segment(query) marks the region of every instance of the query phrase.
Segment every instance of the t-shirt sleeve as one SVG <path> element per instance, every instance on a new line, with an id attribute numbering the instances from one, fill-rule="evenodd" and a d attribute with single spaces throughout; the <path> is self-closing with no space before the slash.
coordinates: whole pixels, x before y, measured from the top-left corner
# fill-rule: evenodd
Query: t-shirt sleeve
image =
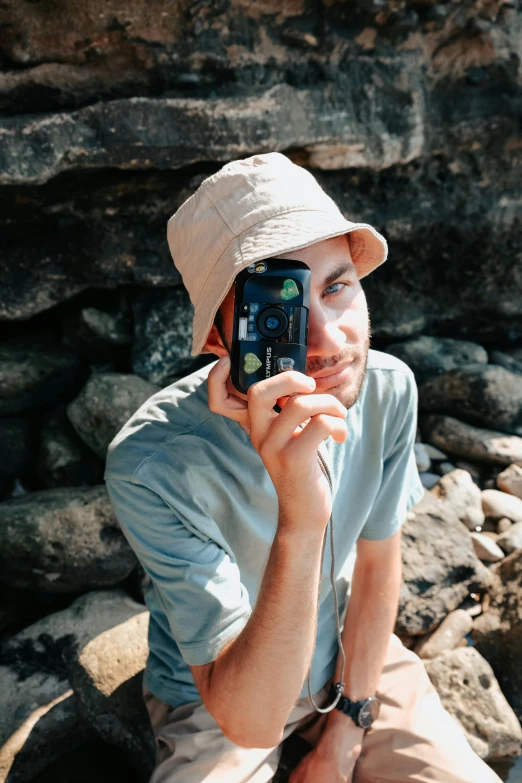
<path id="1" fill-rule="evenodd" d="M 106 482 L 110 498 L 125 537 L 154 585 L 158 600 L 168 620 L 172 634 L 186 663 L 190 665 L 202 665 L 214 660 L 223 647 L 239 635 L 251 614 L 248 593 L 242 584 L 237 564 L 216 542 L 201 539 L 187 528 L 158 494 L 145 486 L 121 478 L 107 477 Z"/>
<path id="2" fill-rule="evenodd" d="M 414 452 L 417 424 L 417 387 L 412 373 L 400 373 L 400 384 L 395 387 L 399 397 L 397 409 L 391 424 L 388 440 L 389 445 L 384 456 L 381 485 L 369 516 L 364 525 L 360 534 L 362 539 L 378 540 L 390 537 L 404 524 L 408 510 L 422 499 L 424 491 L 419 475 Z"/>

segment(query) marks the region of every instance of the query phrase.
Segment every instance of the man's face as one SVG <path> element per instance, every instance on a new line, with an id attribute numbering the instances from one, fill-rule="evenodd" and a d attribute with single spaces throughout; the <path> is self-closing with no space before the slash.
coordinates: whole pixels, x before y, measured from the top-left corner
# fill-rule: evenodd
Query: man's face
<path id="1" fill-rule="evenodd" d="M 275 258 L 300 260 L 310 267 L 312 275 L 306 374 L 316 380 L 316 393 L 330 393 L 349 409 L 357 400 L 361 390 L 366 368 L 370 337 L 369 317 L 366 300 L 353 264 L 346 235 L 315 243 L 305 248 L 277 256 Z M 231 344 L 233 328 L 234 285 L 222 303 L 221 310 L 227 348 Z"/>

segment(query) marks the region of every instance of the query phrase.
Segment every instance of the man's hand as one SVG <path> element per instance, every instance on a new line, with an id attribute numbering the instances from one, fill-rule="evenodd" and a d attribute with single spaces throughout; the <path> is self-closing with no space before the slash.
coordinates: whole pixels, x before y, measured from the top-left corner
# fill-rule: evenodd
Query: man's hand
<path id="1" fill-rule="evenodd" d="M 306 755 L 290 776 L 289 783 L 352 783 L 355 765 L 361 753 L 364 730 L 354 724 L 351 719 L 334 710 L 329 716 L 328 722 L 315 748 Z"/>
<path id="2" fill-rule="evenodd" d="M 209 405 L 212 411 L 233 418 L 243 424 L 247 423 L 252 443 L 259 454 L 274 484 L 279 499 L 279 526 L 286 531 L 325 528 L 331 513 L 331 498 L 328 483 L 318 463 L 317 449 L 321 442 L 331 435 L 336 442 L 344 442 L 347 434 L 345 419 L 348 410 L 331 394 L 311 394 L 315 389 L 315 380 L 297 372 L 285 372 L 258 382 L 249 388 L 247 403 L 233 396 L 227 384 L 231 360 L 224 356 L 209 373 Z M 276 402 L 283 403 L 282 411 L 278 414 L 273 409 Z"/>

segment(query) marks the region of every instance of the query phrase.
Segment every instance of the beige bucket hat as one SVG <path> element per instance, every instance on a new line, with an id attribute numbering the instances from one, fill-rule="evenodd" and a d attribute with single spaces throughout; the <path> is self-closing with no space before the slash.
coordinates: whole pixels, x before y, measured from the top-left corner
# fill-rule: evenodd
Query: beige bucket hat
<path id="1" fill-rule="evenodd" d="M 293 251 L 332 237 L 350 233 L 350 249 L 359 278 L 363 278 L 387 259 L 387 242 L 371 225 L 347 221 L 335 203 L 325 192 L 311 173 L 292 162 L 283 153 L 271 152 L 228 163 L 217 172 L 203 181 L 195 193 L 185 201 L 168 222 L 167 237 L 171 254 L 194 306 L 192 356 L 201 353 L 219 307 L 239 272 L 257 260 Z"/>

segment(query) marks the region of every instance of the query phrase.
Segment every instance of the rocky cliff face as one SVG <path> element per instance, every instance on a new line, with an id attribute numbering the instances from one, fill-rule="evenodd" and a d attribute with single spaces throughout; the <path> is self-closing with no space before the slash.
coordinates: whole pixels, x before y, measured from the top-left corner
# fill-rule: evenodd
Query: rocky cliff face
<path id="1" fill-rule="evenodd" d="M 0 173 L 3 226 L 1 319 L 19 321 L 35 316 L 87 289 L 126 286 L 168 286 L 178 282 L 165 245 L 165 220 L 205 176 L 230 159 L 276 149 L 311 168 L 347 215 L 372 222 L 388 237 L 391 248 L 390 263 L 366 283 L 376 335 L 401 338 L 428 329 L 479 333 L 492 340 L 522 336 L 522 275 L 520 215 L 521 144 L 520 139 L 522 17 L 512 3 L 501 0 L 456 2 L 361 0 L 354 2 L 201 2 L 125 4 L 113 1 L 48 5 L 26 1 L 4 3 L 0 12 L 3 73 L 0 77 Z"/>
<path id="2" fill-rule="evenodd" d="M 65 753 L 100 736 L 126 752 L 136 771 L 148 769 L 150 748 L 141 731 L 129 739 L 128 700 L 140 693 L 135 674 L 146 654 L 142 574 L 118 526 L 101 485 L 106 446 L 132 412 L 158 388 L 187 373 L 201 361 L 190 357 L 191 306 L 167 251 L 166 221 L 203 180 L 229 160 L 275 149 L 311 170 L 348 218 L 370 222 L 389 239 L 390 260 L 365 281 L 375 344 L 408 362 L 416 374 L 421 412 L 417 462 L 429 494 L 404 525 L 404 583 L 396 630 L 429 664 L 446 708 L 458 716 L 475 750 L 490 761 L 519 753 L 522 689 L 514 655 L 506 659 L 505 646 L 518 644 L 520 622 L 511 605 L 521 600 L 522 450 L 522 133 L 522 11 L 508 0 L 228 0 L 43 2 L 6 0 L 0 5 L 0 476 L 0 642 L 0 667 L 11 685 L 0 692 L 4 749 L 0 749 L 0 779 L 28 781 L 49 768 L 40 783 L 57 778 L 61 768 L 49 766 Z M 129 638 L 135 641 L 131 688 L 121 702 L 100 701 L 101 686 L 80 659 L 85 642 L 136 616 L 141 619 L 117 641 L 99 641 L 102 656 L 125 661 Z M 478 614 L 474 630 L 477 646 L 494 667 L 459 649 Z M 113 676 L 115 692 L 131 676 L 123 664 Z M 489 684 L 496 675 L 502 688 L 492 699 Z M 89 774 L 102 782 L 107 765 Z M 454 687 L 460 678 L 471 684 L 468 690 Z"/>

